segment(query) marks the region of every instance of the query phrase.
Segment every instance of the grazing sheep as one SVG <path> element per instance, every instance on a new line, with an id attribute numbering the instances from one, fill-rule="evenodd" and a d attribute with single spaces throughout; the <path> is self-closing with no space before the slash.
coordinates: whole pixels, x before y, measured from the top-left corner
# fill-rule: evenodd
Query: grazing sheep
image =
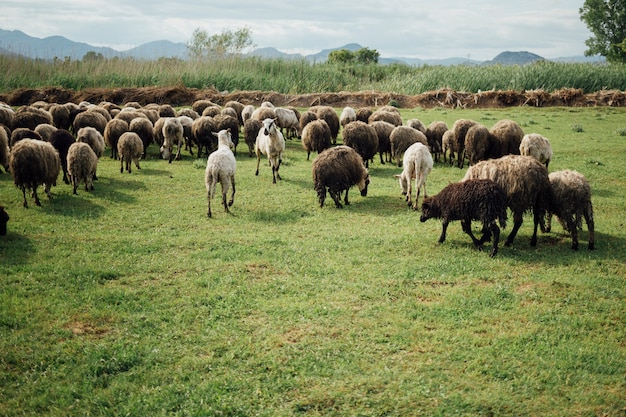
<path id="1" fill-rule="evenodd" d="M 223 114 L 215 116 L 213 120 L 216 125 L 216 131 L 218 131 L 230 129 L 231 135 L 231 139 L 233 143 L 233 151 L 236 157 L 237 153 L 236 149 L 239 142 L 239 122 L 237 117 Z"/>
<path id="2" fill-rule="evenodd" d="M 235 185 L 236 159 L 231 149 L 235 145 L 232 141 L 230 132 L 227 128 L 226 130 L 220 130 L 216 136 L 218 141 L 218 149 L 209 155 L 205 175 L 205 182 L 207 193 L 208 207 L 207 216 L 212 218 L 211 201 L 215 193 L 216 186 L 218 182 L 221 184 L 222 192 L 222 201 L 225 211 L 229 214 L 229 207 L 234 203 Z M 227 192 L 232 187 L 231 199 L 227 203 Z"/>
<path id="3" fill-rule="evenodd" d="M 0 127 L 0 166 L 3 167 L 5 171 L 8 171 L 9 154 L 10 152 L 9 145 L 8 147 L 9 141 L 8 136 L 6 130 Z"/>
<path id="4" fill-rule="evenodd" d="M 448 129 L 448 127 L 446 123 L 442 121 L 433 121 L 427 126 L 425 134 L 427 139 L 428 145 L 433 156 L 435 162 L 439 162 L 439 158 L 442 152 L 443 146 L 443 136 Z"/>
<path id="5" fill-rule="evenodd" d="M 331 138 L 332 144 L 336 144 L 337 139 L 340 127 L 339 117 L 337 113 L 333 107 L 324 105 L 317 105 L 319 106 L 314 106 L 309 109 L 310 110 L 317 114 L 318 119 L 322 119 L 326 121 L 331 131 Z"/>
<path id="6" fill-rule="evenodd" d="M 394 125 L 388 122 L 380 120 L 380 121 L 371 122 L 370 126 L 372 126 L 376 132 L 378 139 L 378 150 L 381 164 L 385 164 L 385 159 L 387 162 L 391 162 L 391 148 L 390 137 L 391 133 L 395 127 Z M 385 158 L 383 160 L 383 154 L 385 154 Z"/>
<path id="7" fill-rule="evenodd" d="M 548 139 L 541 135 L 536 133 L 532 133 L 524 135 L 520 144 L 519 149 L 521 155 L 532 156 L 542 163 L 548 168 L 549 163 L 553 155 L 552 148 Z"/>
<path id="8" fill-rule="evenodd" d="M 143 143 L 140 137 L 135 132 L 125 132 L 120 138 L 117 145 L 120 162 L 120 172 L 124 173 L 124 162 L 127 173 L 131 173 L 131 162 L 134 162 L 137 169 L 141 169 L 139 161 L 144 152 L 143 147 Z"/>
<path id="9" fill-rule="evenodd" d="M 362 197 L 366 196 L 370 180 L 368 172 L 364 165 L 362 158 L 354 149 L 344 145 L 340 145 L 326 150 L 318 155 L 312 164 L 312 173 L 314 188 L 317 193 L 320 207 L 323 207 L 326 196 L 327 189 L 337 208 L 343 208 L 341 201 L 341 193 L 345 190 L 345 196 L 344 201 L 345 205 L 349 205 L 348 192 L 350 188 L 354 185 L 358 187 Z"/>
<path id="10" fill-rule="evenodd" d="M 339 117 L 341 127 L 344 128 L 349 123 L 357 120 L 356 112 L 354 108 L 347 106 L 345 107 L 344 107 Z"/>
<path id="11" fill-rule="evenodd" d="M 202 157 L 203 148 L 207 156 L 216 149 L 217 144 L 213 132 L 217 131 L 215 121 L 214 123 L 213 117 L 207 116 L 202 116 L 193 121 L 192 130 L 193 137 L 198 149 L 198 158 Z"/>
<path id="12" fill-rule="evenodd" d="M 74 142 L 69 148 L 67 155 L 67 168 L 73 188 L 73 194 L 77 194 L 78 185 L 83 181 L 85 185 L 85 191 L 89 191 L 94 189 L 93 184 L 93 180 L 96 173 L 98 158 L 94 151 L 87 143 L 79 142 Z"/>
<path id="13" fill-rule="evenodd" d="M 43 109 L 31 106 L 23 106 L 14 111 L 11 127 L 14 130 L 18 128 L 24 128 L 34 130 L 40 124 L 53 124 L 53 119 L 49 112 Z"/>
<path id="14" fill-rule="evenodd" d="M 121 119 L 125 121 L 129 124 L 133 119 L 138 118 L 145 118 L 149 120 L 151 120 L 147 115 L 140 111 L 136 110 L 133 108 L 128 107 L 121 110 L 114 118 L 115 119 Z M 158 116 L 157 119 L 158 121 Z"/>
<path id="15" fill-rule="evenodd" d="M 248 147 L 249 151 L 249 157 L 253 157 L 252 156 L 254 152 L 254 148 L 259 131 L 262 127 L 262 123 L 255 119 L 249 119 L 245 120 L 243 128 L 244 140 Z"/>
<path id="16" fill-rule="evenodd" d="M 447 228 L 450 221 L 461 220 L 462 230 L 470 236 L 475 246 L 481 249 L 484 242 L 488 241 L 492 234 L 494 239 L 493 246 L 490 256 L 494 257 L 497 253 L 500 236 L 500 229 L 497 224 L 498 221 L 502 228 L 506 228 L 507 210 L 506 195 L 502 188 L 492 180 L 484 179 L 475 179 L 447 185 L 439 194 L 431 197 L 425 197 L 422 206 L 421 223 L 432 218 L 442 219 L 442 232 L 438 241 L 440 244 L 445 241 Z M 471 220 L 481 221 L 483 233 L 482 239 L 478 240 L 471 231 Z"/>
<path id="17" fill-rule="evenodd" d="M 52 117 L 54 126 L 61 129 L 69 130 L 71 125 L 70 112 L 69 108 L 61 104 L 54 103 L 50 107 L 48 111 Z"/>
<path id="18" fill-rule="evenodd" d="M 419 142 L 415 142 L 405 151 L 403 159 L 403 170 L 401 174 L 395 176 L 399 181 L 403 195 L 405 195 L 408 206 L 413 208 L 414 210 L 418 210 L 418 200 L 420 192 L 420 188 L 423 188 L 425 198 L 427 196 L 426 189 L 426 179 L 433 167 L 433 160 L 430 152 L 427 146 Z M 416 197 L 415 202 L 412 201 L 412 192 L 411 181 L 415 179 Z"/>
<path id="19" fill-rule="evenodd" d="M 467 157 L 469 165 L 473 165 L 480 161 L 489 159 L 491 150 L 491 137 L 487 128 L 480 123 L 476 123 L 467 130 L 464 145 L 466 158 Z"/>
<path id="20" fill-rule="evenodd" d="M 184 137 L 183 139 L 184 130 L 180 120 L 174 117 L 166 117 L 162 130 L 164 139 L 163 144 L 160 149 L 163 159 L 167 159 L 170 164 L 172 162 L 173 152 L 173 147 L 177 145 L 177 151 L 174 159 L 179 160 L 180 158 L 181 149 L 184 143 Z"/>
<path id="21" fill-rule="evenodd" d="M 513 212 L 514 226 L 506 241 L 505 246 L 511 245 L 523 221 L 523 215 L 525 211 L 532 210 L 534 219 L 534 231 L 530 242 L 531 246 L 536 246 L 537 240 L 537 226 L 543 223 L 547 202 L 550 192 L 550 184 L 547 169 L 533 157 L 516 155 L 508 155 L 500 158 L 482 161 L 468 168 L 463 180 L 476 179 L 491 179 L 500 185 L 507 195 L 507 205 Z"/>
<path id="22" fill-rule="evenodd" d="M 470 127 L 471 127 L 477 123 L 473 120 L 467 119 L 457 119 L 454 123 L 451 129 L 454 133 L 454 140 L 452 150 L 456 154 L 457 160 L 457 167 L 463 168 L 464 164 L 465 152 L 465 140 L 466 134 Z M 450 163 L 452 166 L 453 162 L 451 158 Z"/>
<path id="23" fill-rule="evenodd" d="M 454 148 L 456 141 L 453 130 L 448 130 L 443 134 L 442 139 L 442 152 L 444 163 L 448 162 L 447 154 L 449 158 L 449 163 L 450 167 L 453 163 L 454 157 Z"/>
<path id="24" fill-rule="evenodd" d="M 375 111 L 370 115 L 368 119 L 368 123 L 370 123 L 381 120 L 386 121 L 396 126 L 402 126 L 403 124 L 402 118 L 400 114 L 396 111 L 388 111 L 381 108 Z"/>
<path id="25" fill-rule="evenodd" d="M 234 108 L 230 107 L 223 107 L 221 110 L 220 114 L 223 115 L 227 115 L 232 117 L 238 120 L 238 116 L 237 112 Z"/>
<path id="26" fill-rule="evenodd" d="M 56 182 L 61 168 L 61 163 L 58 152 L 50 143 L 34 139 L 27 138 L 20 141 L 12 147 L 9 160 L 9 169 L 13 177 L 15 185 L 22 190 L 23 196 L 23 206 L 27 209 L 26 189 L 30 189 L 35 200 L 35 205 L 42 206 L 37 193 L 37 188 L 40 184 L 44 186 L 44 190 L 50 200 L 53 199 L 50 192 L 51 186 L 56 186 Z"/>
<path id="27" fill-rule="evenodd" d="M 206 99 L 201 99 L 194 101 L 192 104 L 192 109 L 200 115 L 202 115 L 204 109 L 211 106 L 215 106 L 216 104 Z"/>
<path id="28" fill-rule="evenodd" d="M 356 119 L 360 121 L 362 121 L 366 123 L 369 123 L 369 117 L 372 115 L 373 111 L 371 108 L 367 107 L 362 107 L 364 108 L 358 108 L 356 111 Z"/>
<path id="29" fill-rule="evenodd" d="M 207 116 L 214 117 L 221 113 L 222 112 L 222 108 L 220 106 L 216 105 L 212 105 L 205 108 L 201 114 L 201 116 Z"/>
<path id="30" fill-rule="evenodd" d="M 278 130 L 274 119 L 267 118 L 262 123 L 262 127 L 259 131 L 255 145 L 255 152 L 257 159 L 257 165 L 255 175 L 259 174 L 260 155 L 262 154 L 266 155 L 272 168 L 273 182 L 275 185 L 277 179 L 282 180 L 278 171 L 282 162 L 282 156 L 285 149 L 285 141 L 282 133 Z"/>
<path id="31" fill-rule="evenodd" d="M 572 234 L 572 249 L 577 251 L 579 246 L 578 235 L 578 229 L 582 228 L 581 216 L 585 218 L 589 235 L 588 246 L 589 251 L 595 249 L 595 240 L 593 206 L 591 200 L 591 188 L 588 180 L 581 174 L 575 171 L 569 170 L 552 172 L 549 176 L 551 188 L 551 194 L 548 205 L 548 214 L 547 218 L 546 231 L 550 232 L 552 215 L 556 215 L 564 229 Z"/>
<path id="32" fill-rule="evenodd" d="M 44 123 L 39 125 L 33 130 L 36 132 L 41 136 L 42 140 L 49 142 L 52 134 L 57 128 L 56 127 L 52 125 L 47 123 Z"/>
<path id="33" fill-rule="evenodd" d="M 192 133 L 193 119 L 188 116 L 176 116 L 181 123 L 183 127 L 183 136 L 185 144 L 185 150 L 189 150 L 190 154 L 193 155 L 193 149 L 192 151 L 193 142 Z M 146 147 L 144 145 L 144 153 Z"/>
<path id="34" fill-rule="evenodd" d="M 407 120 L 406 125 L 420 131 L 421 132 L 425 134 L 426 134 L 427 129 L 423 122 L 422 122 L 418 119 L 415 118 Z"/>
<path id="35" fill-rule="evenodd" d="M 359 155 L 363 158 L 366 168 L 369 168 L 369 161 L 374 158 L 378 150 L 378 136 L 373 127 L 366 123 L 359 121 L 354 121 L 345 126 L 343 132 L 343 144 L 356 150 Z"/>
<path id="36" fill-rule="evenodd" d="M 303 147 L 307 152 L 307 161 L 309 160 L 311 151 L 319 153 L 331 147 L 331 133 L 326 120 L 315 120 L 309 123 L 303 128 L 301 141 Z"/>
<path id="37" fill-rule="evenodd" d="M 241 112 L 241 115 L 242 121 L 245 125 L 245 121 L 251 119 L 254 111 L 255 110 L 254 106 L 249 104 L 250 105 L 245 105 Z"/>
<path id="38" fill-rule="evenodd" d="M 9 215 L 8 214 L 3 206 L 0 206 L 0 236 L 5 236 L 7 233 L 7 224 L 10 219 Z"/>
<path id="39" fill-rule="evenodd" d="M 302 132 L 307 124 L 313 121 L 318 119 L 317 114 L 312 111 L 308 110 L 303 112 L 300 118 L 300 132 Z"/>
<path id="40" fill-rule="evenodd" d="M 406 126 L 396 126 L 390 134 L 391 157 L 396 160 L 397 166 L 401 166 L 401 160 L 402 156 L 408 147 L 417 142 L 420 142 L 427 146 L 428 144 L 426 136 L 416 129 Z"/>
<path id="41" fill-rule="evenodd" d="M 103 135 L 105 134 L 105 129 L 107 125 L 110 121 L 106 119 L 104 115 L 98 111 L 87 110 L 77 114 L 72 124 L 73 131 L 77 132 L 83 127 L 93 127 L 97 130 Z"/>
<path id="42" fill-rule="evenodd" d="M 193 109 L 186 107 L 188 108 L 181 108 L 181 109 L 177 111 L 177 117 L 185 116 L 189 117 L 193 120 L 194 120 L 201 116 L 195 111 Z"/>
<path id="43" fill-rule="evenodd" d="M 76 141 L 88 144 L 94 152 L 97 158 L 100 159 L 104 153 L 105 149 L 105 142 L 103 137 L 95 128 L 89 127 L 83 127 L 78 132 Z M 93 180 L 98 180 L 97 174 L 94 169 L 93 176 Z"/>
<path id="44" fill-rule="evenodd" d="M 253 119 L 263 122 L 263 120 L 270 118 L 272 119 L 276 118 L 276 114 L 274 108 L 270 108 L 265 106 L 263 106 L 254 110 L 251 117 Z"/>
<path id="45" fill-rule="evenodd" d="M 230 108 L 234 109 L 236 114 L 236 118 L 238 119 L 240 125 L 243 125 L 244 120 L 243 119 L 242 113 L 245 106 L 245 105 L 237 101 L 233 100 L 229 101 L 224 104 L 224 108 Z"/>
<path id="46" fill-rule="evenodd" d="M 14 117 L 15 112 L 10 106 L 3 102 L 0 102 L 0 125 L 4 125 L 10 129 L 12 128 L 13 117 Z"/>
<path id="47" fill-rule="evenodd" d="M 111 149 L 111 159 L 118 159 L 117 146 L 120 136 L 124 133 L 129 132 L 129 127 L 128 123 L 123 119 L 115 118 L 106 124 L 104 132 L 104 138 L 105 142 Z"/>
<path id="48" fill-rule="evenodd" d="M 176 112 L 173 107 L 169 104 L 163 104 L 159 106 L 158 107 L 158 113 L 159 117 L 164 118 L 175 118 L 176 116 Z"/>
<path id="49" fill-rule="evenodd" d="M 520 146 L 524 133 L 521 127 L 515 121 L 504 119 L 499 121 L 489 130 L 492 138 L 492 145 L 491 158 L 498 158 L 506 155 L 513 154 L 520 155 Z"/>
<path id="50" fill-rule="evenodd" d="M 28 128 L 20 127 L 15 129 L 11 132 L 11 136 L 9 142 L 9 147 L 12 148 L 15 144 L 23 139 L 29 138 L 27 139 L 43 140 L 40 134 L 33 130 Z"/>
<path id="51" fill-rule="evenodd" d="M 64 129 L 57 129 L 51 136 L 50 142 L 57 151 L 59 155 L 60 160 L 63 173 L 63 179 L 64 183 L 69 184 L 70 180 L 68 175 L 67 156 L 69 149 L 72 144 L 76 142 L 75 138 L 68 130 Z"/>
<path id="52" fill-rule="evenodd" d="M 129 131 L 136 133 L 142 140 L 144 152 L 143 153 L 142 158 L 145 158 L 147 154 L 147 150 L 149 146 L 154 140 L 154 127 L 152 122 L 147 118 L 142 117 L 138 117 L 131 120 L 129 126 Z"/>
<path id="53" fill-rule="evenodd" d="M 285 138 L 289 139 L 296 138 L 300 136 L 300 122 L 295 112 L 291 109 L 280 107 L 275 108 L 276 120 L 277 125 L 281 130 Z"/>

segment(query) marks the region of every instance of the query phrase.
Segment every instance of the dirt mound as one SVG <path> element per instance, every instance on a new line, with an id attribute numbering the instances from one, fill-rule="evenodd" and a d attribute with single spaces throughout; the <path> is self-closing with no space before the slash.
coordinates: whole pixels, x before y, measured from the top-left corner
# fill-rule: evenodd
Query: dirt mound
<path id="1" fill-rule="evenodd" d="M 87 101 L 92 103 L 111 102 L 120 105 L 132 101 L 145 105 L 150 103 L 165 104 L 176 106 L 189 106 L 196 100 L 207 99 L 219 104 L 223 104 L 233 99 L 244 104 L 258 105 L 264 101 L 269 101 L 278 106 L 293 106 L 303 108 L 315 105 L 329 105 L 337 108 L 346 106 L 359 107 L 377 107 L 388 104 L 403 108 L 421 107 L 426 108 L 440 107 L 455 108 L 493 108 L 528 105 L 537 107 L 556 106 L 588 107 L 593 106 L 611 106 L 620 107 L 626 105 L 626 93 L 618 90 L 604 90 L 589 94 L 580 89 L 563 89 L 552 92 L 541 90 L 517 91 L 506 91 L 496 90 L 474 93 L 461 92 L 445 89 L 414 95 L 405 95 L 374 91 L 302 94 L 298 95 L 258 91 L 220 92 L 214 89 L 197 89 L 180 86 L 168 87 L 120 88 L 107 89 L 99 88 L 89 88 L 78 91 L 53 87 L 41 89 L 21 89 L 5 94 L 0 94 L 0 100 L 12 106 L 28 105 L 38 101 L 65 103 Z"/>

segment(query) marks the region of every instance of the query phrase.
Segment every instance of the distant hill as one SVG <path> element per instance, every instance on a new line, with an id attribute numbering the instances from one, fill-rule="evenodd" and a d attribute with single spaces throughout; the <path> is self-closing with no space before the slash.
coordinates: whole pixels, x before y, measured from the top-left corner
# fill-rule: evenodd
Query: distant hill
<path id="1" fill-rule="evenodd" d="M 165 40 L 160 40 L 146 43 L 124 51 L 120 51 L 107 47 L 97 47 L 84 43 L 72 41 L 61 36 L 53 36 L 42 39 L 30 36 L 19 30 L 0 30 L 0 55 L 19 55 L 29 58 L 51 60 L 56 58 L 61 59 L 68 57 L 73 60 L 80 60 L 89 52 L 94 52 L 108 58 L 118 57 L 123 58 L 127 57 L 145 60 L 155 60 L 161 58 L 168 58 L 189 59 L 188 47 L 183 43 L 176 43 Z M 459 57 L 425 60 L 416 58 L 396 57 L 379 57 L 379 64 L 386 64 L 400 63 L 413 66 L 432 65 L 440 65 L 445 66 L 466 64 L 471 65 L 489 64 L 512 65 L 522 65 L 546 59 L 538 55 L 525 51 L 513 52 L 506 50 L 489 61 L 482 62 Z M 304 60 L 318 63 L 325 62 L 332 51 L 346 49 L 355 52 L 363 47 L 357 43 L 350 43 L 337 48 L 325 49 L 313 54 L 306 55 L 285 53 L 272 47 L 258 48 L 246 55 L 251 56 L 257 56 L 263 58 L 278 58 L 288 60 Z M 604 62 L 603 57 L 585 57 L 581 56 L 560 58 L 553 60 L 560 62 Z"/>

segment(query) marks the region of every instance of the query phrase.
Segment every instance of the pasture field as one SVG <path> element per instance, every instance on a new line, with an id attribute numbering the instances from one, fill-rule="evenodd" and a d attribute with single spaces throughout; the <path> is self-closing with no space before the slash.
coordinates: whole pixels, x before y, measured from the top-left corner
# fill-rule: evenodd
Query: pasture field
<path id="1" fill-rule="evenodd" d="M 9 174 L 0 174 L 0 202 L 11 215 L 8 234 L 0 239 L 0 415 L 7 416 L 345 416 L 623 416 L 626 405 L 626 160 L 626 108 L 516 108 L 485 110 L 401 109 L 403 119 L 418 118 L 425 123 L 470 118 L 489 126 L 506 117 L 519 122 L 526 133 L 537 132 L 549 138 L 555 151 L 549 170 L 576 169 L 592 182 L 597 250 L 588 252 L 586 226 L 581 234 L 581 250 L 571 251 L 571 240 L 556 223 L 551 234 L 540 234 L 537 247 L 529 247 L 532 216 L 528 215 L 512 247 L 501 247 L 495 260 L 474 248 L 457 221 L 449 226 L 446 243 L 436 244 L 442 227 L 438 221 L 419 222 L 419 214 L 407 208 L 395 178 L 401 168 L 375 160 L 370 166 L 371 182 L 367 198 L 352 189 L 350 206 L 337 210 L 330 199 L 319 209 L 312 186 L 310 162 L 298 141 L 288 140 L 281 180 L 274 186 L 266 159 L 262 160 L 259 177 L 243 143 L 238 146 L 237 194 L 229 216 L 215 198 L 213 219 L 206 218 L 204 162 L 184 152 L 182 161 L 162 161 L 154 144 L 140 170 L 122 174 L 107 152 L 101 160 L 94 192 L 72 195 L 70 186 L 58 181 L 53 200 L 25 209 Z M 462 178 L 465 171 L 438 163 L 427 180 L 429 195 Z M 510 216 L 504 238 L 513 227 Z"/>

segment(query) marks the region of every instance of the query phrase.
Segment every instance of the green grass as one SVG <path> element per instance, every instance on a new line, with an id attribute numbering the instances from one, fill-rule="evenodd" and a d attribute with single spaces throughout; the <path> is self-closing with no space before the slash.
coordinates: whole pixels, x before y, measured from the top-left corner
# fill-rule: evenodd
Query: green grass
<path id="1" fill-rule="evenodd" d="M 42 207 L 21 208 L 21 195 L 8 174 L 0 174 L 0 200 L 11 216 L 8 235 L 0 239 L 0 416 L 226 415 L 301 416 L 335 415 L 388 416 L 426 415 L 439 416 L 623 416 L 626 405 L 626 326 L 626 230 L 625 141 L 617 131 L 624 126 L 624 108 L 521 108 L 480 110 L 402 110 L 404 120 L 415 117 L 425 122 L 471 118 L 489 127 L 504 117 L 518 121 L 527 133 L 536 132 L 550 138 L 555 154 L 549 170 L 575 169 L 587 176 L 592 184 L 598 250 L 586 251 L 587 228 L 581 233 L 581 251 L 570 250 L 571 240 L 557 224 L 552 234 L 541 234 L 536 249 L 528 246 L 532 230 L 528 216 L 512 247 L 502 247 L 495 259 L 475 250 L 458 223 L 451 224 L 445 244 L 437 245 L 441 224 L 435 221 L 419 223 L 418 214 L 406 208 L 396 179 L 397 167 L 375 161 L 370 167 L 372 181 L 367 198 L 351 190 L 351 205 L 340 211 L 331 204 L 319 209 L 313 189 L 309 162 L 299 143 L 290 140 L 281 171 L 283 180 L 274 186 L 264 158 L 258 178 L 254 176 L 255 162 L 239 145 L 236 197 L 229 216 L 214 199 L 213 219 L 207 219 L 203 164 L 188 154 L 171 164 L 159 159 L 154 146 L 138 172 L 119 174 L 119 162 L 102 157 L 95 191 L 72 195 L 70 186 L 58 183 L 52 203 L 42 197 Z M 431 195 L 464 175 L 462 170 L 437 164 L 428 178 L 427 190 Z"/>

